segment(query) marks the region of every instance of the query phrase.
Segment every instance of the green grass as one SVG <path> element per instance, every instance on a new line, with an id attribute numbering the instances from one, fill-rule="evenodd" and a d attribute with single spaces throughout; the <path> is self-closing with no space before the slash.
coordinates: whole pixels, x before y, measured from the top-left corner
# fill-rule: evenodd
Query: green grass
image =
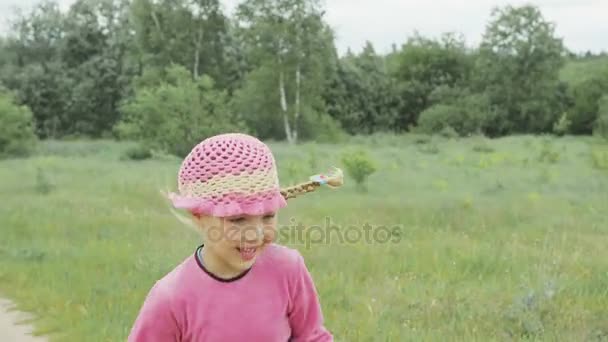
<path id="1" fill-rule="evenodd" d="M 571 85 L 575 85 L 597 76 L 599 74 L 603 72 L 608 72 L 608 57 L 597 57 L 582 60 L 570 61 L 560 70 L 560 79 Z"/>
<path id="2" fill-rule="evenodd" d="M 344 230 L 350 225 L 398 226 L 399 237 L 384 243 L 340 243 L 335 234 L 330 244 L 281 241 L 302 251 L 318 288 L 327 326 L 339 341 L 505 341 L 516 340 L 561 341 L 606 340 L 608 333 L 608 169 L 601 167 L 606 145 L 590 138 L 552 138 L 525 136 L 488 140 L 478 138 L 454 139 L 378 135 L 366 138 L 358 137 L 343 145 L 302 144 L 296 147 L 272 142 L 283 184 L 295 183 L 340 162 L 341 153 L 357 146 L 367 150 L 380 169 L 369 177 L 368 192 L 362 193 L 347 177 L 344 188 L 334 191 L 327 189 L 293 200 L 280 215 L 281 226 L 291 224 L 292 217 L 308 225 L 324 225 L 326 217 Z M 44 145 L 38 157 L 0 161 L 0 292 L 16 301 L 20 307 L 42 317 L 35 324 L 39 333 L 49 333 L 57 341 L 124 341 L 146 294 L 154 282 L 191 254 L 200 241 L 197 234 L 184 227 L 173 217 L 159 191 L 173 188 L 180 160 L 171 158 L 136 161 L 120 160 L 129 145 L 109 142 L 50 143 Z"/>

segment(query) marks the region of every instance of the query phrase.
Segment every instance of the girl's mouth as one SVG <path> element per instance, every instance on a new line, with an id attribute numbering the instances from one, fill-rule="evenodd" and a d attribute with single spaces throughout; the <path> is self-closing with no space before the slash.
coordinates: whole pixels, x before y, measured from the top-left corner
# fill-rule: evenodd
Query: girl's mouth
<path id="1" fill-rule="evenodd" d="M 257 247 L 236 247 L 237 251 L 240 253 L 241 257 L 244 261 L 248 261 L 253 259 L 258 249 Z"/>

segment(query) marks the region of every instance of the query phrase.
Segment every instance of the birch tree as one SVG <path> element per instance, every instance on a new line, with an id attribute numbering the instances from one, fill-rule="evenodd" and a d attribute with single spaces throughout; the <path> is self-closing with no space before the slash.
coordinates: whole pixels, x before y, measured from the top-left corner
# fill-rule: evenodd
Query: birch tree
<path id="1" fill-rule="evenodd" d="M 266 101 L 265 96 L 271 96 L 277 105 L 284 136 L 289 143 L 297 143 L 304 112 L 312 110 L 319 98 L 324 80 L 323 71 L 332 42 L 331 33 L 323 21 L 324 12 L 318 0 L 246 0 L 237 8 L 237 20 L 248 47 L 250 63 L 258 69 L 273 70 L 273 73 L 252 71 L 252 75 L 262 75 L 273 78 L 274 90 L 268 94 L 260 94 L 259 101 Z M 257 80 L 268 85 L 268 81 Z M 273 111 L 278 110 L 272 107 L 267 109 Z"/>

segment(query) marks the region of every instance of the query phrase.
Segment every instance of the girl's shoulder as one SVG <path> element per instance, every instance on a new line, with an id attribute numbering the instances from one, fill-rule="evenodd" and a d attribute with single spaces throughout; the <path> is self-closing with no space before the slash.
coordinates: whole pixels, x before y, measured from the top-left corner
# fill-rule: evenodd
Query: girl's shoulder
<path id="1" fill-rule="evenodd" d="M 184 287 L 188 287 L 191 282 L 189 278 L 191 277 L 192 271 L 195 267 L 194 257 L 187 257 L 171 270 L 159 279 L 154 282 L 152 287 L 148 296 L 154 295 L 157 298 L 168 302 L 172 300 L 175 295 L 183 291 Z"/>
<path id="2" fill-rule="evenodd" d="M 298 271 L 303 263 L 303 256 L 297 249 L 282 245 L 273 243 L 269 245 L 256 263 L 260 265 L 272 267 L 272 268 L 282 272 Z"/>

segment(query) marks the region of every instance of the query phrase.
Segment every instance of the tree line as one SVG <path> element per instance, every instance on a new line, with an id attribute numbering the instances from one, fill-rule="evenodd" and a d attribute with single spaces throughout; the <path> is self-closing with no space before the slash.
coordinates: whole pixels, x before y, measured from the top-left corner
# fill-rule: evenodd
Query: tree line
<path id="1" fill-rule="evenodd" d="M 345 134 L 396 133 L 412 131 L 431 133 L 446 131 L 459 135 L 480 134 L 491 136 L 525 133 L 589 134 L 605 129 L 608 108 L 603 108 L 608 92 L 608 70 L 578 84 L 570 84 L 559 79 L 560 70 L 569 59 L 580 58 L 569 52 L 538 8 L 531 5 L 499 7 L 490 12 L 486 29 L 479 46 L 468 47 L 462 35 L 448 32 L 435 39 L 414 34 L 385 54 L 378 53 L 369 41 L 360 53 L 337 54 L 333 32 L 325 19 L 325 10 L 319 0 L 242 0 L 231 17 L 224 12 L 218 0 L 78 0 L 64 13 L 56 2 L 46 0 L 29 12 L 14 15 L 9 33 L 0 38 L 0 83 L 16 105 L 30 108 L 34 133 L 41 138 L 62 138 L 74 136 L 132 138 L 147 142 L 152 146 L 180 154 L 195 142 L 208 135 L 227 130 L 247 131 L 261 138 L 294 141 L 311 139 L 332 141 Z"/>

